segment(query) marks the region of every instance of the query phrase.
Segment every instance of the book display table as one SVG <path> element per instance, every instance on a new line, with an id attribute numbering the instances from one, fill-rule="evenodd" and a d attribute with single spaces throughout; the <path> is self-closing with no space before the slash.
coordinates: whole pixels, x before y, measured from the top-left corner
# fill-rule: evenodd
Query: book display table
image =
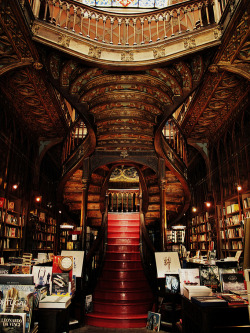
<path id="1" fill-rule="evenodd" d="M 35 310 L 35 320 L 39 322 L 39 328 L 38 332 L 41 333 L 68 333 L 69 331 L 70 309 L 70 305 L 68 308 L 60 309 L 49 308 L 39 309 Z"/>
<path id="2" fill-rule="evenodd" d="M 182 333 L 206 333 L 237 332 L 244 328 L 247 333 L 248 329 L 250 332 L 250 327 L 248 309 L 248 305 L 218 306 L 202 307 L 190 301 L 190 300 L 183 296 L 182 299 Z"/>

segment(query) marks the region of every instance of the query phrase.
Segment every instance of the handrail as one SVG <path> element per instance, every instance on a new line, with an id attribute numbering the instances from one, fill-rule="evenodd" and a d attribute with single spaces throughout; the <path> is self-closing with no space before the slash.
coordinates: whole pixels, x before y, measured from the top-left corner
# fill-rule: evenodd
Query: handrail
<path id="1" fill-rule="evenodd" d="M 221 16 L 221 9 L 219 0 L 190 0 L 178 3 L 164 8 L 143 13 L 129 14 L 113 13 L 87 6 L 78 2 L 71 0 L 30 0 L 35 18 L 42 20 L 71 32 L 85 39 L 107 45 L 118 46 L 132 47 L 163 41 L 169 38 L 178 37 L 187 32 L 197 31 L 214 23 L 218 23 Z"/>
<path id="2" fill-rule="evenodd" d="M 156 272 L 155 251 L 154 247 L 149 237 L 148 232 L 145 226 L 144 214 L 143 213 L 141 209 L 140 210 L 140 249 L 142 264 L 147 278 L 152 290 L 156 296 L 157 281 L 156 280 L 157 275 Z"/>
<path id="3" fill-rule="evenodd" d="M 62 164 L 71 156 L 78 147 L 82 144 L 86 137 L 87 133 L 87 129 L 82 119 L 78 118 L 74 123 L 73 125 L 69 131 L 65 140 L 64 141 L 62 152 Z"/>
<path id="4" fill-rule="evenodd" d="M 99 276 L 103 267 L 103 264 L 106 253 L 107 241 L 107 220 L 108 216 L 107 207 L 106 203 L 106 209 L 103 215 L 102 225 L 97 237 L 87 255 L 85 259 L 84 266 L 83 277 L 84 275 L 84 288 L 86 293 L 93 292 L 97 282 Z"/>
<path id="5" fill-rule="evenodd" d="M 162 133 L 165 139 L 167 144 L 174 150 L 183 163 L 187 166 L 187 143 L 185 138 L 177 121 L 172 117 L 168 119 L 164 127 L 163 128 Z"/>

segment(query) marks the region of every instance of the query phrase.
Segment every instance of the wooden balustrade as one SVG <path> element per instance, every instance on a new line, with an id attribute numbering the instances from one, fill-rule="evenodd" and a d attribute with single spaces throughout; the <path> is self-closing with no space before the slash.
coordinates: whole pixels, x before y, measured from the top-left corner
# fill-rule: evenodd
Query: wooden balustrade
<path id="1" fill-rule="evenodd" d="M 162 131 L 164 137 L 169 146 L 176 152 L 179 158 L 183 161 L 186 166 L 187 164 L 187 148 L 186 141 L 183 135 L 180 130 L 178 125 L 174 118 L 170 118 L 166 123 Z"/>
<path id="2" fill-rule="evenodd" d="M 187 32 L 191 32 L 214 23 L 218 23 L 221 13 L 221 8 L 224 8 L 224 0 L 223 5 L 217 0 L 193 0 L 181 2 L 161 9 L 150 11 L 146 13 L 138 13 L 128 14 L 112 13 L 90 7 L 72 0 L 32 0 L 31 3 L 35 17 L 71 32 L 89 40 L 95 41 L 116 46 L 138 46 L 165 40 L 169 38 L 177 37 Z"/>
<path id="3" fill-rule="evenodd" d="M 108 208 L 109 212 L 138 212 L 139 210 L 139 190 L 132 189 L 128 189 L 124 190 L 125 189 L 121 190 L 109 190 L 108 193 L 109 202 L 108 203 Z"/>
<path id="4" fill-rule="evenodd" d="M 87 134 L 87 129 L 84 123 L 81 119 L 78 119 L 73 125 L 68 134 L 64 142 L 62 156 L 62 163 L 64 163 L 72 154 L 82 143 L 84 141 Z"/>

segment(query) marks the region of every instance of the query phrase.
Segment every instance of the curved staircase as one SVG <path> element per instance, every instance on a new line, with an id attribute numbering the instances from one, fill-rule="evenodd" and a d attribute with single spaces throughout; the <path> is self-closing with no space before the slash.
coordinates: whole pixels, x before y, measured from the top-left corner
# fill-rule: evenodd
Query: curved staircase
<path id="1" fill-rule="evenodd" d="M 138 328 L 146 326 L 147 312 L 152 309 L 153 301 L 153 295 L 143 270 L 139 248 L 140 236 L 139 227 L 140 229 L 139 213 L 109 213 L 108 218 L 108 229 L 107 250 L 103 270 L 93 295 L 93 312 L 87 314 L 86 319 L 86 324 L 94 326 L 112 328 Z"/>

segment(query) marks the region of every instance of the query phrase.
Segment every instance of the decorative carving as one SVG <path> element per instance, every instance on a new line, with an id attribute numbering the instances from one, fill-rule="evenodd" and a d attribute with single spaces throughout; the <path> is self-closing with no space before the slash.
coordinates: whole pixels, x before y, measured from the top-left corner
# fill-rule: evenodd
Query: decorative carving
<path id="1" fill-rule="evenodd" d="M 127 62 L 135 60 L 134 59 L 134 55 L 133 51 L 128 51 L 130 50 L 126 51 L 125 51 L 121 53 L 121 60 L 123 61 L 127 61 Z"/>
<path id="2" fill-rule="evenodd" d="M 129 156 L 128 151 L 126 149 L 122 151 L 120 155 L 122 158 L 125 158 Z"/>
<path id="3" fill-rule="evenodd" d="M 36 70 L 41 70 L 43 68 L 43 64 L 39 62 L 35 62 L 34 61 L 33 66 Z"/>
<path id="4" fill-rule="evenodd" d="M 193 36 L 189 36 L 191 37 L 184 38 L 184 48 L 187 49 L 191 49 L 196 47 L 196 42 L 194 37 Z"/>
<path id="5" fill-rule="evenodd" d="M 64 47 L 68 48 L 70 43 L 71 38 L 62 34 L 59 34 L 58 39 L 58 44 Z"/>
<path id="6" fill-rule="evenodd" d="M 159 48 L 155 48 L 153 49 L 153 53 L 154 59 L 157 59 L 165 56 L 165 48 L 161 47 Z"/>
<path id="7" fill-rule="evenodd" d="M 94 46 L 95 47 L 91 47 L 90 46 L 88 55 L 93 58 L 100 59 L 101 55 L 101 48 Z"/>
<path id="8" fill-rule="evenodd" d="M 208 69 L 210 73 L 218 73 L 218 69 L 219 69 L 217 65 L 213 64 L 211 65 L 210 65 Z"/>
<path id="9" fill-rule="evenodd" d="M 214 31 L 214 38 L 216 39 L 220 39 L 222 35 L 222 28 L 219 26 L 215 28 Z"/>

